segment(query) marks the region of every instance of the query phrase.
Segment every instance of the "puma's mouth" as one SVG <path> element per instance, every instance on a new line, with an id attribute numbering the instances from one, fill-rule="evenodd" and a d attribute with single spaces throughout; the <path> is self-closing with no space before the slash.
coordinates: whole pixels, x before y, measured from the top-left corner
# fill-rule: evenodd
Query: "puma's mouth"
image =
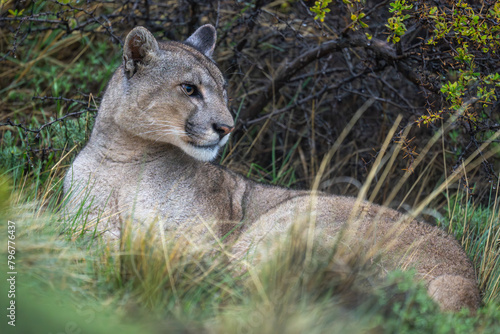
<path id="1" fill-rule="evenodd" d="M 217 141 L 213 141 L 207 144 L 199 144 L 195 142 L 189 142 L 190 145 L 195 147 L 199 149 L 205 149 L 210 150 L 217 149 L 223 146 L 227 143 L 230 134 L 227 134 L 219 140 Z"/>
<path id="2" fill-rule="evenodd" d="M 191 142 L 189 144 L 199 149 L 204 149 L 211 150 L 215 149 L 219 147 L 219 142 L 218 142 L 214 144 L 202 145 Z"/>
<path id="3" fill-rule="evenodd" d="M 185 152 L 196 159 L 203 161 L 210 161 L 214 159 L 217 155 L 221 147 L 223 147 L 227 142 L 229 138 L 229 133 L 219 140 L 211 141 L 202 141 L 201 140 L 202 144 L 193 140 L 193 138 L 189 141 L 182 141 L 182 144 L 180 146 Z"/>

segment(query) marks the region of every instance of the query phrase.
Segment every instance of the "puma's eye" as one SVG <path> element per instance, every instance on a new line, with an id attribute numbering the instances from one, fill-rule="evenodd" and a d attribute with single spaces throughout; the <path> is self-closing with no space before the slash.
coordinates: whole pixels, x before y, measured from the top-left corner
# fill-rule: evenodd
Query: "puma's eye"
<path id="1" fill-rule="evenodd" d="M 189 84 L 183 84 L 181 85 L 184 91 L 188 96 L 192 96 L 197 94 L 197 90 L 196 86 Z"/>

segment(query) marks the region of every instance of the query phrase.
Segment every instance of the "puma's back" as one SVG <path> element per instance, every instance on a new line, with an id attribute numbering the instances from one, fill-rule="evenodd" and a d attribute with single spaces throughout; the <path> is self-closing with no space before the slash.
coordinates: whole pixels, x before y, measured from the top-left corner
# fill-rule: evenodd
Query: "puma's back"
<path id="1" fill-rule="evenodd" d="M 158 42 L 149 31 L 141 27 L 133 29 L 126 38 L 123 53 L 123 62 L 111 79 L 104 95 L 90 140 L 69 169 L 64 182 L 64 189 L 68 202 L 67 209 L 73 213 L 86 212 L 82 228 L 96 230 L 112 239 L 119 238 L 123 221 L 132 221 L 138 226 L 154 223 L 156 228 L 174 232 L 185 226 L 193 233 L 205 230 L 205 222 L 215 222 L 215 234 L 231 244 L 233 252 L 241 257 L 252 253 L 260 243 L 285 234 L 300 216 L 313 214 L 316 239 L 327 245 L 337 242 L 338 232 L 347 226 L 350 237 L 341 242 L 364 245 L 368 253 L 376 243 L 382 254 L 382 263 L 387 269 L 415 267 L 419 277 L 427 283 L 430 295 L 446 310 L 458 310 L 463 307 L 474 309 L 478 306 L 479 298 L 474 269 L 460 245 L 450 236 L 435 227 L 407 219 L 394 210 L 363 202 L 359 205 L 353 198 L 315 194 L 259 184 L 211 163 L 235 126 L 227 105 L 226 83 L 221 72 L 211 58 L 215 46 L 216 32 L 211 25 L 201 27 L 184 42 Z"/>

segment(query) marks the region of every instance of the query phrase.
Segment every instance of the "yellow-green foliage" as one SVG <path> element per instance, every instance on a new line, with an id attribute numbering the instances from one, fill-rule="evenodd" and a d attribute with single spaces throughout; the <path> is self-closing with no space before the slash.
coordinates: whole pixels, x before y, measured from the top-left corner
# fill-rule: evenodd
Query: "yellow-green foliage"
<path id="1" fill-rule="evenodd" d="M 429 20 L 433 27 L 433 35 L 425 42 L 429 45 L 435 45 L 445 39 L 454 46 L 451 52 L 457 64 L 448 63 L 450 66 L 454 66 L 458 72 L 458 78 L 447 82 L 443 83 L 441 90 L 446 100 L 450 102 L 449 110 L 453 112 L 463 107 L 465 103 L 469 104 L 477 100 L 486 110 L 497 98 L 496 90 L 500 85 L 500 73 L 482 73 L 475 63 L 477 53 L 473 51 L 481 51 L 480 57 L 484 57 L 490 54 L 497 54 L 500 49 L 500 4 L 496 3 L 490 11 L 476 11 L 464 1 L 460 0 L 452 10 L 444 10 L 437 7 L 424 8 L 420 12 L 421 16 Z M 483 114 L 477 110 L 470 111 L 466 107 L 463 117 L 475 126 Z M 449 111 L 441 110 L 426 116 L 422 116 L 417 122 L 425 124 L 434 122 Z"/>
<path id="2" fill-rule="evenodd" d="M 322 0 L 320 1 L 315 1 L 315 2 L 314 6 L 310 8 L 311 11 L 316 14 L 315 19 L 315 20 L 319 20 L 318 19 L 322 22 L 323 22 L 326 14 L 330 12 L 330 8 L 329 10 L 328 6 L 331 2 L 331 0 Z"/>
<path id="3" fill-rule="evenodd" d="M 403 15 L 403 11 L 407 11 L 413 8 L 413 4 L 407 4 L 405 0 L 398 0 L 390 3 L 391 9 L 390 7 L 389 12 L 393 13 L 392 17 L 388 19 L 388 23 L 386 25 L 390 32 L 390 34 L 386 41 L 391 41 L 394 43 L 400 42 L 400 36 L 402 36 L 406 33 L 407 29 L 403 22 L 411 16 L 408 14 Z"/>

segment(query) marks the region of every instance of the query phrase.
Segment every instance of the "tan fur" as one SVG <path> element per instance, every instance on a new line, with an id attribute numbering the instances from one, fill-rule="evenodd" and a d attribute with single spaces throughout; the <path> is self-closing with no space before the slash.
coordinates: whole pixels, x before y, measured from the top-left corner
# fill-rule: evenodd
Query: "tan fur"
<path id="1" fill-rule="evenodd" d="M 359 203 L 353 198 L 325 195 L 268 186 L 256 183 L 210 162 L 227 140 L 229 129 L 235 125 L 228 109 L 224 77 L 210 57 L 215 44 L 215 29 L 209 25 L 199 28 L 184 44 L 179 42 L 158 43 L 148 30 L 140 27 L 134 29 L 127 37 L 124 48 L 124 62 L 111 79 L 100 107 L 92 135 L 88 143 L 74 161 L 65 178 L 64 189 L 69 199 L 68 209 L 76 212 L 81 204 L 91 213 L 86 221 L 100 218 L 98 229 L 111 238 L 119 238 L 122 220 L 131 219 L 138 224 L 155 222 L 159 227 L 171 232 L 181 226 L 196 229 L 203 225 L 201 220 L 216 221 L 216 233 L 220 237 L 232 231 L 233 251 L 239 257 L 250 256 L 257 251 L 256 244 L 283 236 L 301 216 L 314 214 L 314 234 L 318 242 L 334 245 L 339 231 L 346 226 L 346 233 L 340 242 L 364 245 L 367 252 L 382 253 L 381 266 L 388 270 L 398 267 L 405 269 L 415 267 L 419 276 L 427 282 L 430 295 L 446 310 L 458 310 L 464 306 L 474 310 L 479 306 L 479 296 L 474 269 L 463 250 L 453 238 L 437 228 L 408 218 L 393 210 L 364 202 Z M 186 84 L 196 87 L 199 94 L 191 96 L 186 93 Z"/>

